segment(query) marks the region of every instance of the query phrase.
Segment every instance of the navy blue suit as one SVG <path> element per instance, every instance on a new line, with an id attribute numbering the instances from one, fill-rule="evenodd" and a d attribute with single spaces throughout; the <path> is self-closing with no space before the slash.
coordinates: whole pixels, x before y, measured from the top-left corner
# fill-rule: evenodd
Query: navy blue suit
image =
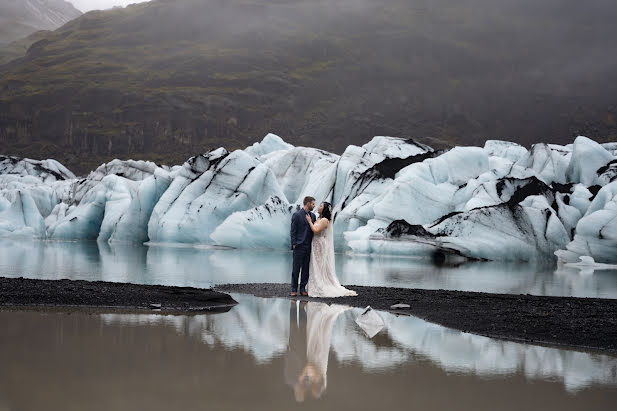
<path id="1" fill-rule="evenodd" d="M 291 285 L 291 289 L 294 293 L 298 291 L 298 278 L 301 270 L 300 287 L 300 292 L 304 292 L 308 282 L 309 276 L 309 268 L 311 249 L 311 245 L 313 237 L 313 233 L 307 220 L 305 215 L 310 215 L 312 221 L 316 222 L 316 216 L 311 212 L 308 213 L 302 208 L 293 214 L 291 222 L 291 246 L 293 250 L 292 278 Z"/>

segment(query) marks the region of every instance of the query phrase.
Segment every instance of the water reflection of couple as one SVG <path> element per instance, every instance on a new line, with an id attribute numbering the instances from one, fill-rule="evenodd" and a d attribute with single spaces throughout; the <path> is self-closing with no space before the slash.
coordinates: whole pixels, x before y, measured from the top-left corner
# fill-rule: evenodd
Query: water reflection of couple
<path id="1" fill-rule="evenodd" d="M 338 315 L 351 308 L 338 305 L 328 305 L 323 303 L 300 301 L 290 301 L 289 336 L 285 365 L 285 382 L 293 388 L 296 401 L 303 402 L 308 392 L 314 398 L 320 398 L 325 391 L 327 383 L 327 368 L 331 342 L 332 329 Z"/>

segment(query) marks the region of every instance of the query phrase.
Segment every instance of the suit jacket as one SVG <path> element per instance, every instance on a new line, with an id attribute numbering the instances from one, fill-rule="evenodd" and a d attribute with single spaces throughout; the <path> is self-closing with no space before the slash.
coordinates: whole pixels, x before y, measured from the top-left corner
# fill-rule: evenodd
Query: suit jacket
<path id="1" fill-rule="evenodd" d="M 291 248 L 292 250 L 294 245 L 310 245 L 313 237 L 313 233 L 306 219 L 307 214 L 311 216 L 313 223 L 316 221 L 316 216 L 311 212 L 307 213 L 304 209 L 305 208 L 301 208 L 292 215 L 290 237 L 291 235 Z"/>

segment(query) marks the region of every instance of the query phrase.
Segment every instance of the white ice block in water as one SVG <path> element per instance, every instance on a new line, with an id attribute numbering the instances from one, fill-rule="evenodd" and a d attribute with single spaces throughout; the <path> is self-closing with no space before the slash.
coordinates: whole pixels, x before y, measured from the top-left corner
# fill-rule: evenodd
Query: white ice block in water
<path id="1" fill-rule="evenodd" d="M 361 315 L 358 316 L 355 321 L 363 330 L 369 338 L 373 338 L 377 333 L 382 330 L 385 324 L 381 316 L 374 310 L 369 306 L 367 306 Z"/>
<path id="2" fill-rule="evenodd" d="M 600 144 L 581 136 L 570 145 L 536 144 L 529 151 L 516 143 L 490 140 L 482 147 L 460 147 L 438 151 L 409 139 L 377 136 L 361 147 L 349 146 L 341 156 L 314 148 L 292 146 L 271 133 L 256 145 L 230 153 L 224 147 L 192 157 L 181 166 L 168 167 L 145 161 L 113 160 L 97 168 L 86 178 L 78 179 L 56 160 L 31 160 L 0 156 L 0 235 L 82 240 L 201 243 L 246 248 L 289 248 L 290 215 L 307 194 L 334 205 L 335 248 L 358 253 L 387 254 L 421 257 L 440 255 L 471 258 L 518 260 L 549 259 L 555 251 L 562 262 L 577 262 L 580 256 L 588 256 L 601 263 L 617 263 L 617 184 L 617 143 Z M 414 228 L 413 235 L 384 235 L 391 224 L 401 221 Z"/>
<path id="3" fill-rule="evenodd" d="M 612 264 L 596 263 L 593 257 L 587 256 L 580 256 L 579 259 L 580 261 L 576 263 L 569 263 L 563 264 L 568 267 L 580 268 L 581 270 L 585 269 L 600 270 L 617 270 L 617 264 Z"/>

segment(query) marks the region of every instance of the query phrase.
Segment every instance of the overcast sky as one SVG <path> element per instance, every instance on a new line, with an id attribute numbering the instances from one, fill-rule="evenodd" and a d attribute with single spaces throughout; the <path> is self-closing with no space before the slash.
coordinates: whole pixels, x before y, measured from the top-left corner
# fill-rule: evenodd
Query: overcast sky
<path id="1" fill-rule="evenodd" d="M 144 2 L 149 0 L 68 0 L 78 9 L 83 12 L 85 12 L 96 9 L 105 9 L 110 8 L 114 6 L 125 6 L 129 4 Z"/>

